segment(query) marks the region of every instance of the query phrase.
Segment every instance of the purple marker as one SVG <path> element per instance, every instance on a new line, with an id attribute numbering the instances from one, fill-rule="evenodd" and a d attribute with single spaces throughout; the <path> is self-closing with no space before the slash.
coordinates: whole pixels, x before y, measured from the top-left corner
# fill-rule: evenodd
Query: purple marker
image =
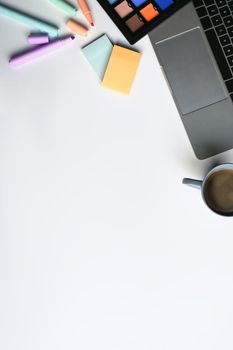
<path id="1" fill-rule="evenodd" d="M 9 64 L 13 67 L 19 67 L 36 59 L 56 50 L 71 42 L 75 37 L 71 35 L 70 35 L 55 40 L 50 42 L 49 43 L 37 46 L 31 50 L 23 53 L 18 54 L 14 56 L 10 59 Z"/>
<path id="2" fill-rule="evenodd" d="M 30 34 L 28 37 L 28 43 L 32 45 L 44 44 L 49 42 L 49 38 L 47 34 Z"/>

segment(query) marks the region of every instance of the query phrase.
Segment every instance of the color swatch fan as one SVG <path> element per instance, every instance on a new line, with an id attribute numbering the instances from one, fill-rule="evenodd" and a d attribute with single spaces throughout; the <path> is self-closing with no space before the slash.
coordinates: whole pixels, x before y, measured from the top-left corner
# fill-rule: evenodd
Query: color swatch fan
<path id="1" fill-rule="evenodd" d="M 131 44 L 133 44 L 147 34 L 159 24 L 187 3 L 190 0 L 97 0 L 100 4 L 108 14 L 129 42 Z"/>

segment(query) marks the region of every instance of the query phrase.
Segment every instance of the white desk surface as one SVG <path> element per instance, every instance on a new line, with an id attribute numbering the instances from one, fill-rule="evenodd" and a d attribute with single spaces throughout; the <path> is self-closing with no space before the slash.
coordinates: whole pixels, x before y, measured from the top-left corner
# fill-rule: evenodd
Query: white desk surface
<path id="1" fill-rule="evenodd" d="M 90 1 L 96 25 L 87 39 L 79 39 L 59 52 L 18 70 L 11 70 L 6 59 L 14 52 L 26 46 L 27 28 L 0 17 L 0 297 L 0 349 L 5 350 L 196 350 L 233 350 L 233 221 L 212 214 L 201 201 L 200 191 L 181 185 L 182 177 L 202 178 L 211 164 L 221 161 L 233 161 L 233 153 L 229 152 L 205 161 L 196 160 L 163 77 L 148 38 L 142 39 L 134 48 L 142 51 L 143 55 L 130 98 L 101 88 L 96 76 L 83 56 L 80 48 L 103 33 L 107 33 L 114 43 L 126 44 L 126 41 L 96 1 Z M 45 0 L 16 1 L 9 0 L 8 4 L 15 4 L 61 26 L 65 34 L 64 15 Z"/>

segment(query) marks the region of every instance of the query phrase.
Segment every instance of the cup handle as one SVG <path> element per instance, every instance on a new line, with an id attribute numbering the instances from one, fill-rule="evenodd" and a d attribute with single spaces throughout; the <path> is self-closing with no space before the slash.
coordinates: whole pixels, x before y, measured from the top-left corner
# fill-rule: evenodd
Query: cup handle
<path id="1" fill-rule="evenodd" d="M 188 178 L 184 178 L 182 181 L 182 183 L 189 186 L 194 188 L 201 189 L 202 185 L 202 181 Z"/>

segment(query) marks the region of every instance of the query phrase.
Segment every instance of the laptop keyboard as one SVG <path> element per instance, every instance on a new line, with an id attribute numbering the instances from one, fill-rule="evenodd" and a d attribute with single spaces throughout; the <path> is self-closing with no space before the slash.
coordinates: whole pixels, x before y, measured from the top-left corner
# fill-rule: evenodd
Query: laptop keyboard
<path id="1" fill-rule="evenodd" d="M 233 101 L 233 0 L 193 0 L 194 5 L 201 22 L 207 38 L 225 83 L 230 95 Z"/>

